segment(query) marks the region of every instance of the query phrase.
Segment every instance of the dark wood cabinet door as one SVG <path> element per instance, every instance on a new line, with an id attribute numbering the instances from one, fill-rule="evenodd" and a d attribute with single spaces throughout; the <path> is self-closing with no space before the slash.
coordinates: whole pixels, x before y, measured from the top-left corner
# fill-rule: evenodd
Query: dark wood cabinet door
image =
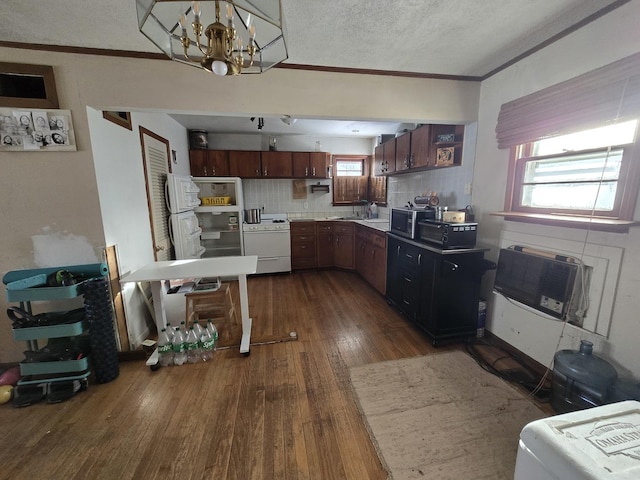
<path id="1" fill-rule="evenodd" d="M 317 263 L 319 268 L 331 267 L 334 266 L 334 256 L 333 233 L 319 233 L 317 237 Z"/>
<path id="2" fill-rule="evenodd" d="M 395 160 L 396 171 L 400 171 L 407 170 L 411 168 L 411 133 L 408 133 L 396 138 L 396 143 L 395 154 L 396 162 Z"/>
<path id="3" fill-rule="evenodd" d="M 229 174 L 228 151 L 220 150 L 190 150 L 190 158 L 191 176 L 228 176 Z"/>
<path id="4" fill-rule="evenodd" d="M 293 178 L 308 178 L 310 169 L 309 166 L 309 152 L 292 152 L 292 162 Z"/>
<path id="5" fill-rule="evenodd" d="M 290 178 L 293 176 L 292 163 L 292 152 L 287 152 L 269 151 L 267 152 L 261 152 L 262 176 L 264 178 Z"/>
<path id="6" fill-rule="evenodd" d="M 254 178 L 261 177 L 261 166 L 260 151 L 229 151 L 229 172 L 231 176 L 235 176 L 243 178 Z"/>
<path id="7" fill-rule="evenodd" d="M 190 167 L 190 171 L 192 176 L 209 176 L 206 172 L 207 150 L 189 150 Z"/>
<path id="8" fill-rule="evenodd" d="M 348 269 L 354 269 L 354 235 L 348 233 L 336 232 L 334 235 L 334 263 L 336 267 Z"/>
<path id="9" fill-rule="evenodd" d="M 396 138 L 388 141 L 383 144 L 383 154 L 385 174 L 393 173 L 397 170 L 396 161 Z"/>
<path id="10" fill-rule="evenodd" d="M 330 154 L 326 152 L 309 152 L 309 178 L 330 178 Z"/>
<path id="11" fill-rule="evenodd" d="M 386 174 L 384 159 L 384 144 L 380 144 L 375 147 L 374 154 L 374 166 L 373 171 L 374 175 L 379 176 Z"/>
<path id="12" fill-rule="evenodd" d="M 425 125 L 418 128 L 411 132 L 411 151 L 410 155 L 411 161 L 411 168 L 425 167 L 429 166 L 430 156 L 429 154 L 430 150 L 430 129 L 429 125 Z"/>

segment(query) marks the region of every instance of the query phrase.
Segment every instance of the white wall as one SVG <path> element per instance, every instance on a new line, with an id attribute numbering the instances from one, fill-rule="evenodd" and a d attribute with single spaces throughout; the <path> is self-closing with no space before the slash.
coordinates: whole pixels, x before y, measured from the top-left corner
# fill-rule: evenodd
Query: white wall
<path id="1" fill-rule="evenodd" d="M 498 300 L 490 292 L 494 277 L 492 273 L 485 276 L 482 289 L 490 302 L 487 328 L 497 335 L 543 364 L 550 364 L 557 347 L 577 349 L 581 338 L 594 340 L 596 352 L 614 363 L 621 374 L 630 375 L 640 378 L 640 352 L 637 347 L 638 329 L 638 306 L 637 293 L 640 288 L 640 229 L 635 227 L 627 234 L 609 234 L 573 229 L 538 226 L 504 221 L 502 217 L 491 216 L 490 212 L 503 210 L 509 151 L 496 149 L 495 128 L 500 107 L 504 103 L 610 63 L 640 50 L 637 21 L 640 16 L 640 1 L 635 0 L 627 4 L 483 82 L 480 100 L 478 140 L 473 186 L 473 203 L 479 216 L 479 242 L 492 248 L 488 256 L 496 260 L 501 237 L 512 232 L 527 236 L 534 242 L 542 238 L 550 245 L 565 238 L 587 246 L 593 251 L 605 245 L 623 249 L 621 270 L 618 277 L 611 279 L 606 287 L 615 292 L 604 299 L 613 302 L 611 321 L 608 336 L 597 336 L 573 327 L 567 327 L 561 340 L 562 323 L 545 319 Z"/>
<path id="2" fill-rule="evenodd" d="M 155 114 L 132 112 L 131 117 L 133 129 L 129 130 L 104 119 L 101 111 L 88 107 L 87 112 L 91 138 L 91 143 L 106 246 L 115 245 L 121 274 L 134 270 L 154 260 L 151 231 L 147 202 L 139 128 L 141 126 L 168 140 L 171 149 L 176 151 L 176 163 L 172 163 L 172 173 L 189 174 L 188 142 L 186 129 L 165 114 Z M 148 313 L 140 295 L 132 283 L 123 286 L 123 298 L 131 346 L 136 349 L 148 335 L 147 320 Z"/>

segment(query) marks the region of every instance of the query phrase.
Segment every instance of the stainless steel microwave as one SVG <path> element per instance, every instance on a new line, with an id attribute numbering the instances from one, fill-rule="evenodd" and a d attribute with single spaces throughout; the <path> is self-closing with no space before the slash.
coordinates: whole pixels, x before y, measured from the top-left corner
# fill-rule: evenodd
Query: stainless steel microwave
<path id="1" fill-rule="evenodd" d="M 418 222 L 435 218 L 435 211 L 432 209 L 397 208 L 391 208 L 390 232 L 411 239 L 418 239 L 419 235 L 419 227 Z"/>

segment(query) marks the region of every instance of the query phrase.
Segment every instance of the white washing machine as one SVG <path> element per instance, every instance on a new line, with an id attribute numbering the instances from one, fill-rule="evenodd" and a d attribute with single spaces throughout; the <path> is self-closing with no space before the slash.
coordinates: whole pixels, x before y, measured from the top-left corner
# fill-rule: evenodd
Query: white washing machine
<path id="1" fill-rule="evenodd" d="M 625 401 L 612 404 L 550 417 L 532 422 L 525 426 L 521 432 L 515 470 L 514 480 L 640 480 L 640 401 Z"/>

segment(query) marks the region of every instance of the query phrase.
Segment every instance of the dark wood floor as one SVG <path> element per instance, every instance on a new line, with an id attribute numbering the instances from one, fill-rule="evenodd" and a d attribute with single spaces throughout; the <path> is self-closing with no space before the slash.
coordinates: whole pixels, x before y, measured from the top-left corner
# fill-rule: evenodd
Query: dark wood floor
<path id="1" fill-rule="evenodd" d="M 18 409 L 7 404 L 0 407 L 0 478 L 15 479 L 257 479 L 387 479 L 359 415 L 349 384 L 349 367 L 435 352 L 430 340 L 389 307 L 384 298 L 353 273 L 338 271 L 321 271 L 249 278 L 249 291 L 254 340 L 287 338 L 290 331 L 298 333 L 298 340 L 251 346 L 250 356 L 241 356 L 235 347 L 217 351 L 212 362 L 165 368 L 152 373 L 142 361 L 121 362 L 119 378 L 107 384 L 95 384 L 60 405 L 42 403 Z M 460 348 L 454 344 L 436 349 Z"/>

